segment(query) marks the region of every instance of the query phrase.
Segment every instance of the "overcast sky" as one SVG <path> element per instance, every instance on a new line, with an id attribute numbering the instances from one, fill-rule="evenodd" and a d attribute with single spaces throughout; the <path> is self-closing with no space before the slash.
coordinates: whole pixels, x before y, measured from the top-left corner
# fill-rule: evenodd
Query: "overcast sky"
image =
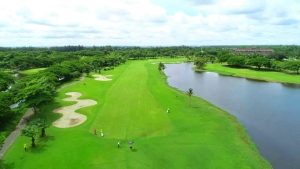
<path id="1" fill-rule="evenodd" d="M 94 45 L 150 46 L 183 45 L 237 45 L 241 44 L 245 45 L 260 44 L 300 44 L 300 0 L 46 0 L 6 0 L 1 2 L 0 9 L 0 46 L 33 46 Z"/>

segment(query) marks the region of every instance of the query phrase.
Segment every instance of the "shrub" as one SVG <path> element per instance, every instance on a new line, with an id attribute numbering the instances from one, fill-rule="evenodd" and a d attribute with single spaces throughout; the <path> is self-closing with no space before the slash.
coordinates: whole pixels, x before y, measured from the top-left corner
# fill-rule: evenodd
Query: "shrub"
<path id="1" fill-rule="evenodd" d="M 245 66 L 246 61 L 245 57 L 241 56 L 231 56 L 228 60 L 228 62 L 227 60 L 228 65 L 235 67 L 241 67 Z"/>

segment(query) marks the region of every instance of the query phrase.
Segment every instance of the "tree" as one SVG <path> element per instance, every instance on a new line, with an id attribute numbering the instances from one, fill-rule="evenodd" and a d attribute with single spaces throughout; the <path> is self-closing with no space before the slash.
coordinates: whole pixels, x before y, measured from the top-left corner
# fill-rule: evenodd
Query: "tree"
<path id="1" fill-rule="evenodd" d="M 299 74 L 300 66 L 300 61 L 285 61 L 287 62 L 283 62 L 283 65 L 284 69 L 297 72 L 297 74 Z"/>
<path id="2" fill-rule="evenodd" d="M 199 69 L 203 69 L 203 68 L 207 62 L 207 59 L 202 57 L 198 58 L 197 57 L 194 61 L 194 65 L 196 65 L 196 68 Z"/>
<path id="3" fill-rule="evenodd" d="M 245 66 L 245 61 L 246 61 L 245 57 L 241 56 L 232 56 L 228 59 L 227 63 L 231 66 L 237 67 L 241 67 Z"/>
<path id="4" fill-rule="evenodd" d="M 165 65 L 164 64 L 160 62 L 158 66 L 159 71 L 161 71 L 165 69 Z"/>
<path id="5" fill-rule="evenodd" d="M 221 63 L 227 62 L 228 60 L 231 56 L 228 54 L 224 54 L 226 55 L 222 55 L 218 57 L 218 61 Z"/>
<path id="6" fill-rule="evenodd" d="M 4 90 L 8 89 L 9 85 L 13 83 L 14 82 L 14 78 L 9 74 L 5 72 L 0 72 L 0 91 L 4 91 Z"/>
<path id="7" fill-rule="evenodd" d="M 260 71 L 261 67 L 262 67 L 265 66 L 263 67 L 270 68 L 271 66 L 271 64 L 270 59 L 266 58 L 267 57 L 258 56 L 256 57 L 250 58 L 247 63 L 248 65 L 257 67 Z"/>
<path id="8" fill-rule="evenodd" d="M 45 137 L 46 135 L 46 128 L 50 127 L 49 126 L 49 124 L 45 121 L 47 120 L 39 118 L 34 120 L 29 124 L 37 126 L 41 131 L 40 137 Z"/>
<path id="9" fill-rule="evenodd" d="M 232 55 L 227 52 L 223 51 L 221 52 L 219 52 L 217 56 L 219 62 L 222 63 L 229 61 L 228 60 L 231 56 Z"/>
<path id="10" fill-rule="evenodd" d="M 36 145 L 35 141 L 36 139 L 35 137 L 38 135 L 39 131 L 39 127 L 35 125 L 29 124 L 31 125 L 27 125 L 22 131 L 22 135 L 27 136 L 25 137 L 30 137 L 31 139 L 31 143 L 32 147 L 35 147 Z"/>
<path id="11" fill-rule="evenodd" d="M 13 112 L 10 107 L 13 103 L 12 95 L 10 93 L 6 92 L 0 92 L 0 126 L 1 128 L 3 124 L 4 124 L 13 116 Z"/>
<path id="12" fill-rule="evenodd" d="M 191 88 L 189 88 L 187 92 L 187 94 L 189 97 L 189 103 L 191 106 L 191 98 L 193 95 L 193 89 Z"/>
<path id="13" fill-rule="evenodd" d="M 277 60 L 281 61 L 287 58 L 285 54 L 284 53 L 280 53 L 276 52 L 272 54 L 271 57 Z"/>
<path id="14" fill-rule="evenodd" d="M 39 74 L 39 76 L 32 76 L 28 78 L 21 81 L 15 85 L 13 89 L 16 96 L 16 101 L 25 100 L 25 101 L 29 106 L 33 107 L 35 113 L 37 112 L 37 108 L 41 103 L 52 100 L 54 96 L 55 92 L 55 83 L 52 78 L 47 77 L 49 76 L 44 76 Z"/>
<path id="15" fill-rule="evenodd" d="M 274 60 L 272 61 L 271 62 L 271 68 L 275 70 L 282 71 L 280 70 L 284 69 L 284 62 L 275 60 Z"/>

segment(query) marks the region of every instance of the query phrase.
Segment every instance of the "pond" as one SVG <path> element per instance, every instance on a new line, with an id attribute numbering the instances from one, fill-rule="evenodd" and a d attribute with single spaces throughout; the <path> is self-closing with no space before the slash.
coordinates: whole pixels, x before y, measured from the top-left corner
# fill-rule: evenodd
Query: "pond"
<path id="1" fill-rule="evenodd" d="M 168 77 L 167 81 L 170 86 L 177 88 L 182 91 L 186 91 L 191 87 L 195 95 L 201 97 L 235 116 L 244 126 L 262 155 L 270 162 L 275 169 L 300 169 L 300 87 L 296 85 L 290 85 L 278 83 L 273 83 L 250 80 L 243 78 L 224 76 L 211 72 L 196 73 L 193 69 L 193 64 L 189 63 L 183 63 L 179 64 L 166 64 L 165 73 Z"/>

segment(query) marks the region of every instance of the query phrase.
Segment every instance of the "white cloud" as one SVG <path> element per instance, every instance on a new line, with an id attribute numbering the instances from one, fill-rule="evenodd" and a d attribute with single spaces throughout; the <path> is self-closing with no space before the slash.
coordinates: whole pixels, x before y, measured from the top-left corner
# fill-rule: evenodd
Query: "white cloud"
<path id="1" fill-rule="evenodd" d="M 78 44 L 87 45 L 206 45 L 255 44 L 299 44 L 300 40 L 296 37 L 300 36 L 300 2 L 296 0 L 193 0 L 186 1 L 184 0 L 176 0 L 175 6 L 162 5 L 154 1 L 148 0 L 53 0 L 49 1 L 33 0 L 11 0 L 2 2 L 0 8 L 0 46 L 29 46 L 74 45 Z M 167 0 L 163 3 L 171 3 L 175 1 Z"/>

